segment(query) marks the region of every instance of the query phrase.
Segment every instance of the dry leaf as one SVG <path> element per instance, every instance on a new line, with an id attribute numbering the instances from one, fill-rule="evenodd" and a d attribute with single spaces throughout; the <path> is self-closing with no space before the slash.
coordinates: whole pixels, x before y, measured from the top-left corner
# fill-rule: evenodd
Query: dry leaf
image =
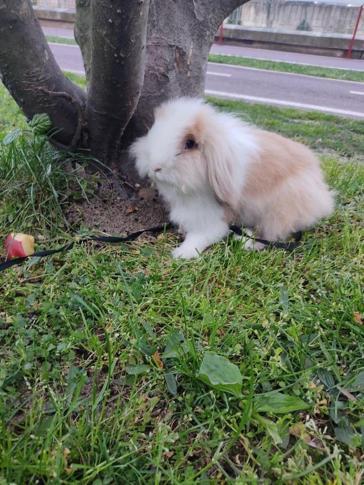
<path id="1" fill-rule="evenodd" d="M 158 351 L 157 351 L 153 353 L 152 357 L 154 362 L 159 369 L 163 369 L 164 367 L 164 365 L 160 355 Z"/>
<path id="2" fill-rule="evenodd" d="M 353 317 L 355 322 L 361 325 L 363 324 L 363 316 L 359 311 L 358 313 L 357 311 L 353 313 Z"/>
<path id="3" fill-rule="evenodd" d="M 321 450 L 324 448 L 321 442 L 318 438 L 311 436 L 307 431 L 304 424 L 302 423 L 297 423 L 293 425 L 289 428 L 289 430 L 290 434 L 298 438 L 303 440 L 308 446 Z"/>
<path id="4" fill-rule="evenodd" d="M 339 386 L 337 386 L 339 390 L 347 399 L 351 401 L 355 401 L 357 400 L 355 396 L 350 392 L 346 389 L 343 388 Z"/>
<path id="5" fill-rule="evenodd" d="M 133 213 L 138 211 L 138 208 L 135 206 L 130 205 L 126 210 L 126 213 L 129 214 Z"/>

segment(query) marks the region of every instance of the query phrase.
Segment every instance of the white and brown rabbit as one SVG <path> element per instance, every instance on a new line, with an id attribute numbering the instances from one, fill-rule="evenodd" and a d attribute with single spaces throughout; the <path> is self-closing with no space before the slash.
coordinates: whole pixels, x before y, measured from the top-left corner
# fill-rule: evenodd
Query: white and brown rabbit
<path id="1" fill-rule="evenodd" d="M 333 197 L 324 180 L 318 159 L 306 146 L 278 135 L 246 125 L 234 116 L 219 112 L 199 99 L 191 98 L 180 98 L 166 102 L 156 109 L 154 123 L 147 135 L 137 140 L 131 147 L 131 153 L 135 157 L 137 170 L 141 176 L 149 176 L 155 183 L 159 192 L 169 205 L 171 221 L 177 224 L 185 234 L 185 240 L 173 253 L 173 257 L 192 258 L 197 256 L 210 245 L 223 239 L 229 233 L 229 224 L 232 219 L 254 230 L 257 236 L 270 241 L 285 240 L 294 232 L 308 228 L 332 212 L 334 205 Z M 248 241 L 245 246 L 250 249 L 260 249 L 265 247 L 260 243 Z"/>

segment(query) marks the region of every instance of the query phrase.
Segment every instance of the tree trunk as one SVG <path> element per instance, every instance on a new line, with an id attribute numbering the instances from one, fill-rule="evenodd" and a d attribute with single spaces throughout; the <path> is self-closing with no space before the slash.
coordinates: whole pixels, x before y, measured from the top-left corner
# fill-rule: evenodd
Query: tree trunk
<path id="1" fill-rule="evenodd" d="M 57 131 L 53 136 L 53 141 L 59 146 L 69 149 L 74 149 L 84 145 L 85 111 L 86 94 L 65 77 L 56 62 L 51 51 L 48 46 L 38 21 L 35 17 L 30 0 L 0 0 L 0 68 L 4 84 L 29 119 L 36 113 L 47 113 Z"/>
<path id="2" fill-rule="evenodd" d="M 145 133 L 152 123 L 154 108 L 168 98 L 182 96 L 201 96 L 203 92 L 208 53 L 219 25 L 232 10 L 244 2 L 240 0 L 175 0 L 171 1 L 159 0 L 77 0 L 77 14 L 76 36 L 82 50 L 89 80 L 88 95 L 64 77 L 47 44 L 39 24 L 33 12 L 30 0 L 0 0 L 0 68 L 4 83 L 29 119 L 36 113 L 48 113 L 56 132 L 52 141 L 67 149 L 89 148 L 92 155 L 107 164 L 120 159 L 121 146 L 126 147 L 135 137 Z"/>
<path id="3" fill-rule="evenodd" d="M 123 146 L 127 147 L 134 138 L 145 133 L 152 123 L 154 108 L 168 98 L 181 96 L 203 96 L 204 82 L 209 52 L 216 33 L 223 20 L 236 8 L 249 0 L 220 0 L 213 2 L 206 0 L 178 0 L 166 2 L 165 0 L 150 0 L 147 40 L 147 51 L 144 84 L 137 108 L 126 129 L 123 136 Z M 87 20 L 88 0 L 77 0 L 77 8 L 81 9 L 76 22 L 76 31 L 83 33 L 77 37 L 86 66 L 86 73 L 89 69 L 88 61 L 91 57 L 90 24 Z"/>
<path id="4" fill-rule="evenodd" d="M 115 160 L 120 149 L 121 137 L 136 108 L 143 85 L 145 62 L 145 51 L 149 0 L 139 0 L 131 2 L 127 0 L 115 0 L 111 2 L 107 0 L 94 0 L 91 4 L 91 43 L 92 47 L 90 77 L 87 105 L 87 112 L 90 140 L 91 153 L 99 159 L 110 161 Z"/>

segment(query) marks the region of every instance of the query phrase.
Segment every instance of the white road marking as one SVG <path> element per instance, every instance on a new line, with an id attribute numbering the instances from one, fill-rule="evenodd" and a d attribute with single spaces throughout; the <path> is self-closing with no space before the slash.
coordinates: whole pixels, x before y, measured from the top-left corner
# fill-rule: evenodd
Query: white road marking
<path id="1" fill-rule="evenodd" d="M 228 64 L 211 62 L 210 60 L 209 64 L 215 66 L 213 67 L 220 66 L 225 68 L 229 68 L 245 70 L 249 70 L 272 73 L 279 75 L 298 76 L 313 79 L 318 79 L 324 81 L 333 81 L 343 83 L 361 84 L 359 81 L 353 81 L 340 79 L 321 77 L 323 76 L 313 76 L 305 74 L 290 72 L 281 71 L 269 69 L 257 68 L 239 65 Z"/>
<path id="2" fill-rule="evenodd" d="M 364 113 L 345 110 L 310 104 L 301 103 L 282 100 L 269 98 L 252 96 L 235 93 L 230 93 L 221 91 L 209 90 L 205 90 L 205 93 L 209 95 L 213 95 L 225 98 L 239 99 L 261 103 L 273 104 L 282 106 L 300 108 L 329 113 L 341 115 L 354 116 L 352 117 L 364 118 Z"/>
<path id="3" fill-rule="evenodd" d="M 233 76 L 231 74 L 223 73 L 219 72 L 207 71 L 207 74 L 210 75 L 225 77 L 229 77 Z"/>
<path id="4" fill-rule="evenodd" d="M 356 91 L 350 91 L 350 94 L 360 95 L 364 96 L 364 92 Z"/>

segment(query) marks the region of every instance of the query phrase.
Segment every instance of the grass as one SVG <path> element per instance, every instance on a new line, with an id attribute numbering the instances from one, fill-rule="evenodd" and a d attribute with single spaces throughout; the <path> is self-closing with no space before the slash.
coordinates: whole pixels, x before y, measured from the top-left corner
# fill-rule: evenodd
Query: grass
<path id="1" fill-rule="evenodd" d="M 209 54 L 209 60 L 210 62 L 242 66 L 275 71 L 280 72 L 286 72 L 333 79 L 344 80 L 348 80 L 358 82 L 364 82 L 364 71 L 357 71 L 322 67 L 307 65 L 302 65 L 286 62 L 255 59 L 237 56 L 227 55 Z M 47 36 L 48 42 L 58 43 L 72 45 L 77 45 L 76 41 L 72 38 L 59 37 L 55 36 Z"/>
<path id="2" fill-rule="evenodd" d="M 210 62 L 242 66 L 275 71 L 302 74 L 312 76 L 342 80 L 348 80 L 358 82 L 364 82 L 364 71 L 357 71 L 322 67 L 307 65 L 302 65 L 286 62 L 275 61 L 255 59 L 236 56 L 211 54 L 209 56 Z"/>
<path id="3" fill-rule="evenodd" d="M 271 131 L 275 131 L 308 145 L 317 152 L 322 155 L 332 156 L 337 159 L 364 162 L 364 122 L 355 120 L 337 117 L 322 113 L 301 111 L 289 108 L 283 109 L 261 104 L 247 104 L 234 101 L 210 98 L 213 103 L 221 109 L 234 113 L 247 121 Z"/>
<path id="4" fill-rule="evenodd" d="M 70 37 L 51 36 L 46 36 L 47 41 L 51 43 L 56 43 L 70 45 L 77 45 L 77 43 L 74 38 Z"/>
<path id="5" fill-rule="evenodd" d="M 0 275 L 0 483 L 152 483 L 157 484 L 204 483 L 249 483 L 358 484 L 362 476 L 364 366 L 363 287 L 363 202 L 364 168 L 361 164 L 360 123 L 312 113 L 211 100 L 223 109 L 230 110 L 263 126 L 286 133 L 325 151 L 323 161 L 329 184 L 337 190 L 337 210 L 333 216 L 305 234 L 303 246 L 292 253 L 276 250 L 257 253 L 245 252 L 237 241 L 227 241 L 216 245 L 195 262 L 171 261 L 170 252 L 177 242 L 173 235 L 163 234 L 153 243 L 140 241 L 132 244 L 100 247 L 86 245 L 40 262 L 34 261 Z M 2 117 L 0 163 L 0 235 L 22 228 L 47 238 L 64 238 L 65 225 L 61 212 L 75 188 L 67 184 L 68 175 L 58 169 L 59 159 L 43 140 L 40 128 L 23 131 L 11 142 L 3 136 L 16 125 L 25 128 L 23 119 L 0 86 Z M 231 394 L 200 380 L 199 369 L 206 352 L 221 355 L 237 366 L 242 379 L 241 392 Z M 15 217 L 34 192 L 39 193 L 19 218 Z M 56 201 L 58 210 L 49 210 Z"/>

